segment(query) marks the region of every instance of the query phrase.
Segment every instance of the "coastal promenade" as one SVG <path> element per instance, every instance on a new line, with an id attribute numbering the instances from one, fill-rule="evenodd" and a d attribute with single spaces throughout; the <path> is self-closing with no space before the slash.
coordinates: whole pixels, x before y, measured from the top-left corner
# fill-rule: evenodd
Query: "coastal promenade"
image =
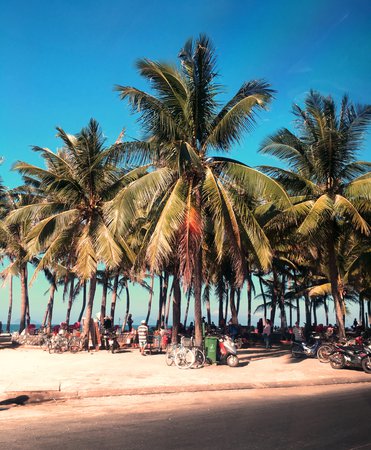
<path id="1" fill-rule="evenodd" d="M 137 349 L 125 350 L 112 354 L 106 351 L 55 354 L 51 354 L 39 348 L 27 347 L 0 348 L 0 403 L 10 402 L 18 398 L 22 401 L 29 403 L 61 399 L 148 394 L 253 389 L 361 383 L 371 383 L 371 376 L 360 370 L 333 370 L 329 364 L 321 364 L 315 359 L 296 359 L 292 358 L 288 347 L 277 347 L 266 351 L 262 346 L 239 350 L 240 366 L 232 369 L 226 365 L 208 365 L 200 369 L 181 370 L 176 367 L 167 367 L 164 354 L 141 356 Z"/>

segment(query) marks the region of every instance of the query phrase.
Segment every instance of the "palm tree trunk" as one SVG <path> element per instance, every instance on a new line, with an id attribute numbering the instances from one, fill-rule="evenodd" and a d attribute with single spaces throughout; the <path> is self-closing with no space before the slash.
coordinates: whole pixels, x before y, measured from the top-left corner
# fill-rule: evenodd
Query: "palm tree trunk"
<path id="1" fill-rule="evenodd" d="M 344 322 L 345 306 L 344 301 L 340 287 L 342 284 L 336 260 L 336 256 L 334 244 L 330 237 L 328 241 L 328 256 L 329 272 L 331 287 L 332 296 L 334 300 L 335 306 L 336 319 L 339 330 L 339 338 L 345 338 L 345 327 Z M 332 237 L 335 234 L 331 233 Z"/>
<path id="2" fill-rule="evenodd" d="M 237 288 L 236 292 L 237 296 L 236 306 L 237 314 L 237 319 L 238 317 L 240 308 L 241 296 L 241 288 Z"/>
<path id="3" fill-rule="evenodd" d="M 224 319 L 224 323 L 227 323 L 228 308 L 229 300 L 231 294 L 230 293 L 230 289 L 228 286 L 226 289 L 226 299 L 225 304 Z"/>
<path id="4" fill-rule="evenodd" d="M 106 268 L 103 276 L 102 295 L 100 314 L 101 324 L 106 314 L 107 302 L 107 298 L 109 279 L 109 272 Z"/>
<path id="5" fill-rule="evenodd" d="M 164 280 L 162 274 L 163 273 L 160 273 L 159 278 L 159 298 L 158 313 L 156 323 L 156 329 L 159 329 L 161 320 L 161 315 L 163 300 L 163 286 Z"/>
<path id="6" fill-rule="evenodd" d="M 300 303 L 298 295 L 297 297 L 298 290 L 298 286 L 296 272 L 294 268 L 293 273 L 294 282 L 296 301 L 296 307 L 297 317 L 296 321 L 300 324 Z"/>
<path id="7" fill-rule="evenodd" d="M 11 318 L 12 314 L 13 300 L 13 277 L 14 276 L 10 275 L 9 286 L 9 300 L 8 313 L 6 329 L 7 333 L 10 333 Z"/>
<path id="8" fill-rule="evenodd" d="M 70 288 L 68 302 L 67 310 L 66 315 L 66 322 L 68 326 L 70 322 L 70 317 L 72 308 L 74 293 L 74 282 L 75 280 L 74 275 L 71 275 L 70 278 Z"/>
<path id="9" fill-rule="evenodd" d="M 210 298 L 210 289 L 208 285 L 207 291 L 207 295 L 205 299 L 205 306 L 206 310 L 207 320 L 208 325 L 211 325 L 211 315 Z"/>
<path id="10" fill-rule="evenodd" d="M 202 325 L 202 302 L 201 298 L 202 282 L 202 252 L 201 247 L 195 255 L 194 280 L 194 316 L 195 346 L 201 346 L 203 338 Z"/>
<path id="11" fill-rule="evenodd" d="M 166 306 L 165 321 L 165 328 L 168 328 L 168 322 L 170 309 L 171 303 L 171 299 L 173 294 L 174 284 L 174 278 L 173 281 L 168 297 Z"/>
<path id="12" fill-rule="evenodd" d="M 53 314 L 54 298 L 56 287 L 53 279 L 53 282 L 50 288 L 49 294 L 48 309 L 47 316 L 48 314 L 47 328 L 47 332 L 50 333 L 52 328 L 52 318 Z"/>
<path id="13" fill-rule="evenodd" d="M 317 325 L 317 314 L 316 308 L 317 304 L 316 306 L 316 301 L 314 298 L 313 303 L 313 314 L 314 324 Z"/>
<path id="14" fill-rule="evenodd" d="M 251 273 L 248 269 L 247 276 L 247 325 L 250 329 L 251 325 L 252 307 L 252 280 Z"/>
<path id="15" fill-rule="evenodd" d="M 96 272 L 94 272 L 90 279 L 89 288 L 89 295 L 86 309 L 85 320 L 83 330 L 83 336 L 85 336 L 89 341 L 89 336 L 92 317 L 94 300 L 95 293 L 96 289 L 97 277 Z M 84 288 L 86 287 L 86 283 L 84 281 Z"/>
<path id="16" fill-rule="evenodd" d="M 327 301 L 327 295 L 325 295 L 323 299 L 324 308 L 325 312 L 325 321 L 327 327 L 329 324 L 328 306 Z"/>
<path id="17" fill-rule="evenodd" d="M 223 307 L 224 289 L 224 283 L 223 281 L 219 281 L 219 284 L 220 282 L 218 293 L 219 291 L 219 297 L 218 301 L 219 307 L 218 322 L 218 326 L 221 327 L 224 322 L 223 313 Z"/>
<path id="18" fill-rule="evenodd" d="M 264 322 L 266 321 L 267 315 L 267 305 L 266 301 L 265 292 L 263 286 L 262 279 L 262 275 L 259 275 L 258 278 L 259 278 L 259 282 L 261 291 L 262 299 L 263 297 L 264 311 Z"/>
<path id="19" fill-rule="evenodd" d="M 112 290 L 111 309 L 110 315 L 112 322 L 112 326 L 114 326 L 114 319 L 116 306 L 117 298 L 118 286 L 119 278 L 119 274 L 116 274 L 114 278 L 113 291 Z"/>
<path id="20" fill-rule="evenodd" d="M 152 274 L 151 277 L 151 281 L 150 294 L 148 304 L 147 314 L 146 319 L 145 318 L 147 324 L 148 324 L 151 312 L 152 301 L 153 297 L 154 277 L 154 274 Z"/>
<path id="21" fill-rule="evenodd" d="M 279 288 L 278 287 L 278 281 L 277 272 L 274 268 L 273 271 L 273 281 L 272 300 L 271 313 L 270 317 L 272 329 L 274 325 L 276 310 L 278 297 Z"/>
<path id="22" fill-rule="evenodd" d="M 189 288 L 187 294 L 187 301 L 185 313 L 184 320 L 184 328 L 186 328 L 187 324 L 189 310 L 190 302 L 191 292 L 192 292 L 191 288 Z"/>
<path id="23" fill-rule="evenodd" d="M 22 264 L 20 268 L 21 293 L 21 303 L 20 320 L 19 333 L 20 333 L 25 329 L 26 325 L 26 317 L 28 302 L 28 281 L 27 266 L 26 264 Z"/>
<path id="24" fill-rule="evenodd" d="M 280 294 L 281 318 L 281 328 L 284 332 L 287 328 L 287 318 L 285 304 L 286 281 L 286 279 L 285 275 L 282 275 L 281 290 Z"/>
<path id="25" fill-rule="evenodd" d="M 362 323 L 364 323 L 365 312 L 365 308 L 363 294 L 361 293 L 363 292 L 359 293 L 359 321 Z"/>
<path id="26" fill-rule="evenodd" d="M 83 315 L 85 310 L 86 304 L 86 296 L 87 298 L 86 291 L 86 280 L 84 280 L 83 283 L 83 298 L 82 307 L 78 318 L 78 322 L 81 322 L 82 318 Z"/>
<path id="27" fill-rule="evenodd" d="M 232 285 L 231 287 L 230 294 L 230 306 L 232 323 L 236 325 L 238 325 L 238 321 L 237 310 L 235 303 L 235 289 Z"/>
<path id="28" fill-rule="evenodd" d="M 124 281 L 124 285 L 126 293 L 126 309 L 124 318 L 121 331 L 124 332 L 125 330 L 126 325 L 130 309 L 130 296 L 128 284 L 128 280 L 126 278 Z"/>
<path id="29" fill-rule="evenodd" d="M 164 327 L 165 312 L 166 301 L 168 292 L 169 284 L 169 272 L 166 270 L 164 274 L 164 283 L 163 288 L 162 305 L 161 311 L 160 326 L 163 327 Z"/>
<path id="30" fill-rule="evenodd" d="M 368 321 L 366 321 L 365 325 L 366 327 L 370 327 L 371 325 L 371 300 L 368 300 L 367 303 L 367 311 Z"/>
<path id="31" fill-rule="evenodd" d="M 174 297 L 173 306 L 172 312 L 173 310 L 173 316 L 172 339 L 172 343 L 175 344 L 178 342 L 178 337 L 180 320 L 181 310 L 181 297 L 180 284 L 179 279 L 177 275 L 174 275 L 173 286 L 173 293 Z"/>
<path id="32" fill-rule="evenodd" d="M 49 303 L 50 299 L 49 298 L 45 311 L 41 324 L 41 327 L 44 328 L 46 327 L 47 323 L 49 308 Z"/>

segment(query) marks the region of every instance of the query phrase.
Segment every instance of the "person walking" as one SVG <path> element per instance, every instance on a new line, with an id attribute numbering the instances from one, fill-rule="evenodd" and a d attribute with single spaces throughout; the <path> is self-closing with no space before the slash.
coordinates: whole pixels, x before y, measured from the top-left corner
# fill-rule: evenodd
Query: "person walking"
<path id="1" fill-rule="evenodd" d="M 142 319 L 141 324 L 138 328 L 138 338 L 140 351 L 143 356 L 145 355 L 145 350 L 147 345 L 148 335 L 148 328 L 144 319 L 143 321 Z"/>
<path id="2" fill-rule="evenodd" d="M 264 323 L 263 334 L 264 341 L 265 343 L 265 349 L 272 348 L 270 341 L 271 331 L 271 322 L 268 318 Z"/>

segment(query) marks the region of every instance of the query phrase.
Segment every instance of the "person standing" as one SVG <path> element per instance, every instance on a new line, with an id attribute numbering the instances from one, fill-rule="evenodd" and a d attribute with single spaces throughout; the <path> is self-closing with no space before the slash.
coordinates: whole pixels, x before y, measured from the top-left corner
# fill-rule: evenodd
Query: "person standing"
<path id="1" fill-rule="evenodd" d="M 138 338 L 140 351 L 143 356 L 146 354 L 144 352 L 147 345 L 148 335 L 148 328 L 144 319 L 143 321 L 142 319 L 141 324 L 138 328 L 137 333 L 138 331 Z"/>
<path id="2" fill-rule="evenodd" d="M 263 335 L 265 344 L 265 348 L 268 349 L 268 348 L 272 348 L 270 341 L 271 331 L 271 323 L 269 319 L 268 319 L 264 322 Z"/>
<path id="3" fill-rule="evenodd" d="M 132 327 L 133 323 L 132 314 L 129 314 L 127 320 L 128 331 L 130 332 L 132 331 Z"/>

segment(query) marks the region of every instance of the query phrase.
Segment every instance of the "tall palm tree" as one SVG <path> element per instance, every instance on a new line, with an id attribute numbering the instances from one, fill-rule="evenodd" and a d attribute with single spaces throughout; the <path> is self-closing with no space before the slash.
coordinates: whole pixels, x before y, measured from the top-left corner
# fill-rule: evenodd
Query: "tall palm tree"
<path id="1" fill-rule="evenodd" d="M 371 187 L 371 162 L 356 161 L 357 153 L 363 141 L 367 127 L 371 120 L 371 106 L 354 106 L 345 95 L 338 111 L 333 99 L 311 90 L 305 101 L 305 109 L 295 104 L 293 110 L 298 126 L 299 136 L 286 129 L 282 129 L 262 143 L 261 152 L 274 155 L 288 165 L 289 170 L 265 166 L 263 169 L 284 185 L 293 196 L 297 196 L 294 206 L 286 210 L 275 218 L 276 223 L 297 224 L 299 234 L 321 250 L 321 257 L 328 267 L 329 280 L 335 305 L 337 321 L 341 336 L 345 335 L 343 316 L 345 312 L 344 295 L 344 286 L 339 267 L 340 256 L 337 252 L 337 242 L 344 226 L 351 226 L 356 233 L 366 236 L 370 236 L 370 227 L 364 217 L 370 209 Z"/>
<path id="2" fill-rule="evenodd" d="M 105 148 L 103 135 L 97 122 L 91 119 L 88 125 L 75 135 L 69 135 L 59 127 L 57 135 L 65 145 L 55 153 L 46 148 L 34 147 L 34 150 L 40 153 L 46 164 L 45 169 L 19 161 L 14 167 L 21 173 L 30 179 L 37 180 L 40 188 L 44 193 L 45 199 L 39 203 L 29 205 L 18 209 L 11 217 L 12 223 L 21 223 L 26 217 L 39 221 L 27 236 L 28 252 L 35 255 L 42 254 L 37 270 L 47 267 L 61 258 L 72 249 L 75 253 L 73 270 L 82 281 L 88 280 L 90 288 L 83 334 L 88 336 L 97 279 L 97 265 L 101 262 L 114 269 L 125 257 L 133 261 L 133 255 L 123 238 L 117 241 L 106 226 L 103 215 L 103 202 L 110 200 L 124 184 L 127 176 L 132 180 L 132 176 L 124 173 L 116 166 L 115 147 Z"/>
<path id="3" fill-rule="evenodd" d="M 32 226 L 31 218 L 26 218 L 21 222 L 15 224 L 9 221 L 9 216 L 19 211 L 27 205 L 35 201 L 35 193 L 26 186 L 22 186 L 7 192 L 6 207 L 8 214 L 4 220 L 0 222 L 0 248 L 1 252 L 7 259 L 9 264 L 1 274 L 5 277 L 19 276 L 21 284 L 21 305 L 19 331 L 20 333 L 25 329 L 30 316 L 30 311 L 28 291 L 28 264 L 32 259 L 28 253 L 25 239 Z"/>
<path id="4" fill-rule="evenodd" d="M 233 98 L 220 109 L 217 96 L 223 90 L 216 82 L 217 75 L 214 50 L 207 36 L 201 35 L 196 41 L 188 40 L 179 55 L 180 68 L 146 59 L 137 63 L 139 73 L 150 82 L 154 95 L 132 87 L 116 86 L 122 99 L 128 99 L 134 111 L 139 112 L 149 148 L 156 149 L 152 152 L 155 169 L 118 196 L 112 207 L 113 214 L 120 210 L 120 217 L 115 216 L 116 226 L 121 232 L 125 225 L 125 213 L 130 205 L 130 197 L 156 206 L 156 211 L 151 211 L 156 217 L 149 231 L 149 242 L 146 253 L 148 266 L 152 272 L 159 273 L 166 265 L 176 247 L 179 261 L 179 275 L 186 291 L 192 285 L 194 294 L 195 341 L 199 346 L 202 340 L 201 305 L 203 254 L 203 243 L 209 234 L 219 262 L 228 253 L 239 280 L 243 279 L 242 242 L 244 236 L 253 250 L 260 265 L 265 268 L 270 264 L 271 250 L 267 239 L 252 213 L 241 200 L 241 194 L 248 192 L 250 196 L 263 197 L 269 195 L 277 201 L 289 201 L 279 184 L 261 173 L 237 161 L 223 157 L 210 157 L 210 150 L 228 151 L 233 144 L 240 142 L 243 132 L 251 130 L 255 122 L 255 113 L 265 107 L 272 97 L 272 91 L 265 81 L 252 81 L 244 83 Z M 142 142 L 139 151 L 145 148 Z"/>

